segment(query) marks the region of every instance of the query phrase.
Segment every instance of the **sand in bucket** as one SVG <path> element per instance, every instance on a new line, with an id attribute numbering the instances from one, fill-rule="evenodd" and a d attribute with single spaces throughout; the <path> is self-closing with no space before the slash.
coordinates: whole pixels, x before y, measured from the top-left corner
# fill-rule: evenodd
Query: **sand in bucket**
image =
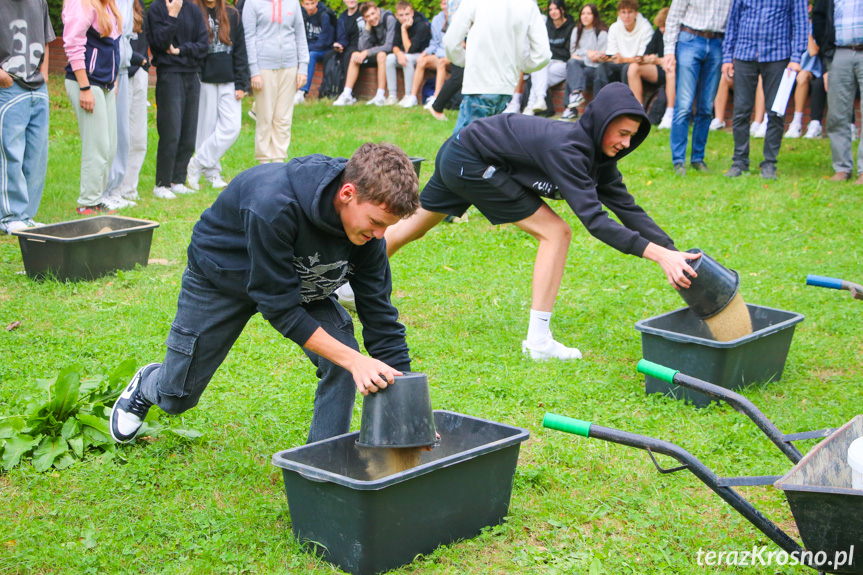
<path id="1" fill-rule="evenodd" d="M 366 470 L 370 480 L 376 480 L 419 466 L 423 447 L 409 447 L 407 448 L 361 448 L 363 458 L 367 463 Z"/>
<path id="2" fill-rule="evenodd" d="M 101 228 L 98 232 L 98 234 L 102 234 L 107 233 L 114 231 L 112 228 L 106 226 L 106 227 Z"/>
<path id="3" fill-rule="evenodd" d="M 752 325 L 749 311 L 739 291 L 727 306 L 719 313 L 705 320 L 710 330 L 713 337 L 716 341 L 725 342 L 734 340 L 752 333 Z"/>

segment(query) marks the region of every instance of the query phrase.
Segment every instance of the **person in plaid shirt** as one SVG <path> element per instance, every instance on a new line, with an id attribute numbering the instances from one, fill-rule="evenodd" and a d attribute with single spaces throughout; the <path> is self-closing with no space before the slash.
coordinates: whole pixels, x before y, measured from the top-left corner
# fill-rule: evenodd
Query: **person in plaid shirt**
<path id="1" fill-rule="evenodd" d="M 807 0 L 733 0 L 729 16 L 722 48 L 722 73 L 735 82 L 733 132 L 735 145 L 732 165 L 725 176 L 736 177 L 749 171 L 749 126 L 759 74 L 762 76 L 767 108 L 771 107 L 786 69 L 800 72 L 800 58 L 807 45 L 809 32 L 808 7 Z M 784 127 L 784 118 L 769 110 L 767 131 L 764 144 L 764 160 L 760 165 L 762 178 L 776 180 L 776 164 Z"/>

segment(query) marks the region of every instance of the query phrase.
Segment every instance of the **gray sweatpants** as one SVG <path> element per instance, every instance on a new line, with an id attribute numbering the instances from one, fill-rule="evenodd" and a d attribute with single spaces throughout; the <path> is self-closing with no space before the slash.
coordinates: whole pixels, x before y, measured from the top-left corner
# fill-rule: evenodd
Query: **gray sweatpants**
<path id="1" fill-rule="evenodd" d="M 863 52 L 837 47 L 829 70 L 828 91 L 827 129 L 831 145 L 834 172 L 852 173 L 854 166 L 851 133 L 847 123 L 853 109 L 857 87 L 863 88 Z M 859 145 L 857 155 L 857 172 L 863 175 L 863 145 Z M 861 113 L 863 113 L 863 102 L 861 102 Z"/>
<path id="2" fill-rule="evenodd" d="M 86 111 L 80 107 L 80 89 L 77 81 L 65 79 L 66 90 L 78 119 L 80 140 L 82 145 L 80 184 L 78 206 L 92 206 L 100 203 L 102 195 L 106 188 L 117 145 L 117 120 L 115 96 L 115 90 L 108 91 L 95 85 L 91 89 L 95 102 L 93 113 Z"/>

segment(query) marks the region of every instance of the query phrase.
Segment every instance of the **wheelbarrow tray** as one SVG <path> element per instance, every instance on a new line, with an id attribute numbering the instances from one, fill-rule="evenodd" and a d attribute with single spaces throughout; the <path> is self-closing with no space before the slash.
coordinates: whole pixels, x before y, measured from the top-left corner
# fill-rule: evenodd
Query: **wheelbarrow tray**
<path id="1" fill-rule="evenodd" d="M 856 439 L 863 436 L 863 415 L 858 415 L 816 446 L 807 454 L 785 475 L 773 485 L 784 491 L 806 549 L 814 553 L 822 550 L 826 555 L 826 561 L 832 561 L 839 554 L 853 552 L 853 560 L 838 568 L 828 565 L 824 566 L 825 571 L 832 573 L 851 574 L 863 574 L 863 491 L 852 489 L 852 471 L 847 462 L 847 454 L 850 444 Z"/>

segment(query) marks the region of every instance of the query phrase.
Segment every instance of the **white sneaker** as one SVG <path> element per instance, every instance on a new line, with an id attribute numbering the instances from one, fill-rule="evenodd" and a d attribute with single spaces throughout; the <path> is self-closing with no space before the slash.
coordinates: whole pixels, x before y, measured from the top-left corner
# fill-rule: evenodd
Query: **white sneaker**
<path id="1" fill-rule="evenodd" d="M 722 129 L 726 127 L 726 124 L 724 120 L 718 118 L 714 118 L 711 122 L 709 126 L 709 130 L 714 131 Z"/>
<path id="2" fill-rule="evenodd" d="M 163 199 L 171 200 L 176 199 L 176 195 L 167 187 L 163 186 L 155 186 L 153 190 L 154 196 L 158 198 Z"/>
<path id="3" fill-rule="evenodd" d="M 202 168 L 194 156 L 189 161 L 187 168 L 187 184 L 190 189 L 197 191 L 200 189 L 200 185 L 199 181 L 201 176 Z"/>
<path id="4" fill-rule="evenodd" d="M 530 109 L 535 113 L 543 112 L 547 111 L 547 105 L 544 97 L 534 102 L 533 106 Z"/>
<path id="5" fill-rule="evenodd" d="M 791 139 L 801 138 L 802 129 L 802 125 L 794 122 L 792 122 L 789 126 L 785 134 L 784 133 L 784 138 Z"/>
<path id="6" fill-rule="evenodd" d="M 570 95 L 569 102 L 567 108 L 574 109 L 584 104 L 585 99 L 581 91 L 573 91 Z"/>
<path id="7" fill-rule="evenodd" d="M 510 101 L 505 108 L 502 113 L 505 114 L 520 113 L 521 101 L 514 98 L 510 100 Z"/>
<path id="8" fill-rule="evenodd" d="M 424 105 L 424 109 L 428 110 L 432 109 L 432 107 L 435 101 L 436 101 L 436 97 L 434 96 L 430 96 L 432 97 L 429 97 Z"/>
<path id="9" fill-rule="evenodd" d="M 536 347 L 525 340 L 522 343 L 522 349 L 523 353 L 529 355 L 532 359 L 542 361 L 550 359 L 570 360 L 583 358 L 581 352 L 576 348 L 569 348 L 551 338 L 549 338 L 545 346 L 541 348 Z"/>
<path id="10" fill-rule="evenodd" d="M 756 132 L 760 129 L 761 124 L 758 122 L 752 122 L 750 126 L 750 136 L 754 136 Z"/>
<path id="11" fill-rule="evenodd" d="M 301 90 L 300 90 L 296 92 L 294 99 L 294 105 L 298 105 L 304 103 L 305 103 L 305 92 Z"/>
<path id="12" fill-rule="evenodd" d="M 17 220 L 6 223 L 3 227 L 6 233 L 10 235 L 17 231 L 20 231 L 31 227 L 24 221 Z"/>
<path id="13" fill-rule="evenodd" d="M 851 133 L 851 138 L 852 142 L 856 141 L 858 139 L 858 135 L 856 127 L 854 123 L 850 123 L 849 126 Z"/>
<path id="14" fill-rule="evenodd" d="M 45 224 L 38 222 L 37 222 L 31 218 L 26 221 L 28 227 L 33 227 L 37 228 L 39 227 L 43 227 Z"/>
<path id="15" fill-rule="evenodd" d="M 127 201 L 118 195 L 103 195 L 101 199 L 101 203 L 105 205 L 108 209 L 113 210 L 117 210 L 122 209 L 136 205 L 132 202 Z"/>
<path id="16" fill-rule="evenodd" d="M 382 106 L 386 105 L 386 100 L 383 96 L 379 96 L 377 95 L 374 97 L 365 104 L 368 105 Z"/>
<path id="17" fill-rule="evenodd" d="M 762 139 L 766 137 L 766 133 L 768 125 L 768 121 L 764 121 L 766 122 L 761 123 L 758 128 L 754 134 L 754 138 L 758 138 Z"/>
<path id="18" fill-rule="evenodd" d="M 666 112 L 663 116 L 658 126 L 658 130 L 670 130 L 672 126 L 673 117 L 673 113 L 668 115 Z"/>
<path id="19" fill-rule="evenodd" d="M 575 121 L 578 117 L 575 109 L 570 108 L 566 108 L 563 112 L 560 119 L 562 121 Z"/>
<path id="20" fill-rule="evenodd" d="M 344 284 L 336 290 L 338 301 L 342 306 L 349 310 L 356 311 L 355 295 L 349 283 Z"/>
<path id="21" fill-rule="evenodd" d="M 333 103 L 334 106 L 350 106 L 358 101 L 353 96 L 343 92 Z"/>
<path id="22" fill-rule="evenodd" d="M 809 123 L 806 133 L 803 137 L 806 139 L 812 139 L 819 138 L 822 133 L 822 126 L 820 121 L 814 120 Z"/>
<path id="23" fill-rule="evenodd" d="M 399 103 L 398 105 L 403 108 L 410 108 L 418 105 L 418 101 L 416 97 L 412 95 L 406 95 Z"/>
<path id="24" fill-rule="evenodd" d="M 523 115 L 528 116 L 534 116 L 535 114 L 534 110 L 532 106 L 528 105 L 529 106 L 526 106 L 522 113 Z"/>
<path id="25" fill-rule="evenodd" d="M 196 192 L 193 190 L 180 183 L 172 184 L 170 189 L 172 193 L 177 194 L 191 194 Z"/>
<path id="26" fill-rule="evenodd" d="M 125 199 L 133 201 L 136 201 L 140 199 L 137 189 L 133 189 L 131 190 L 127 190 L 121 193 L 121 196 Z"/>
<path id="27" fill-rule="evenodd" d="M 212 188 L 217 189 L 224 189 L 228 184 L 224 181 L 220 175 L 214 177 L 209 179 L 208 180 Z"/>
<path id="28" fill-rule="evenodd" d="M 256 122 L 256 113 L 254 109 L 250 109 L 247 113 L 247 114 L 252 120 Z"/>
<path id="29" fill-rule="evenodd" d="M 393 106 L 397 104 L 398 104 L 398 100 L 396 96 L 394 95 L 389 95 L 384 102 L 383 106 Z"/>

